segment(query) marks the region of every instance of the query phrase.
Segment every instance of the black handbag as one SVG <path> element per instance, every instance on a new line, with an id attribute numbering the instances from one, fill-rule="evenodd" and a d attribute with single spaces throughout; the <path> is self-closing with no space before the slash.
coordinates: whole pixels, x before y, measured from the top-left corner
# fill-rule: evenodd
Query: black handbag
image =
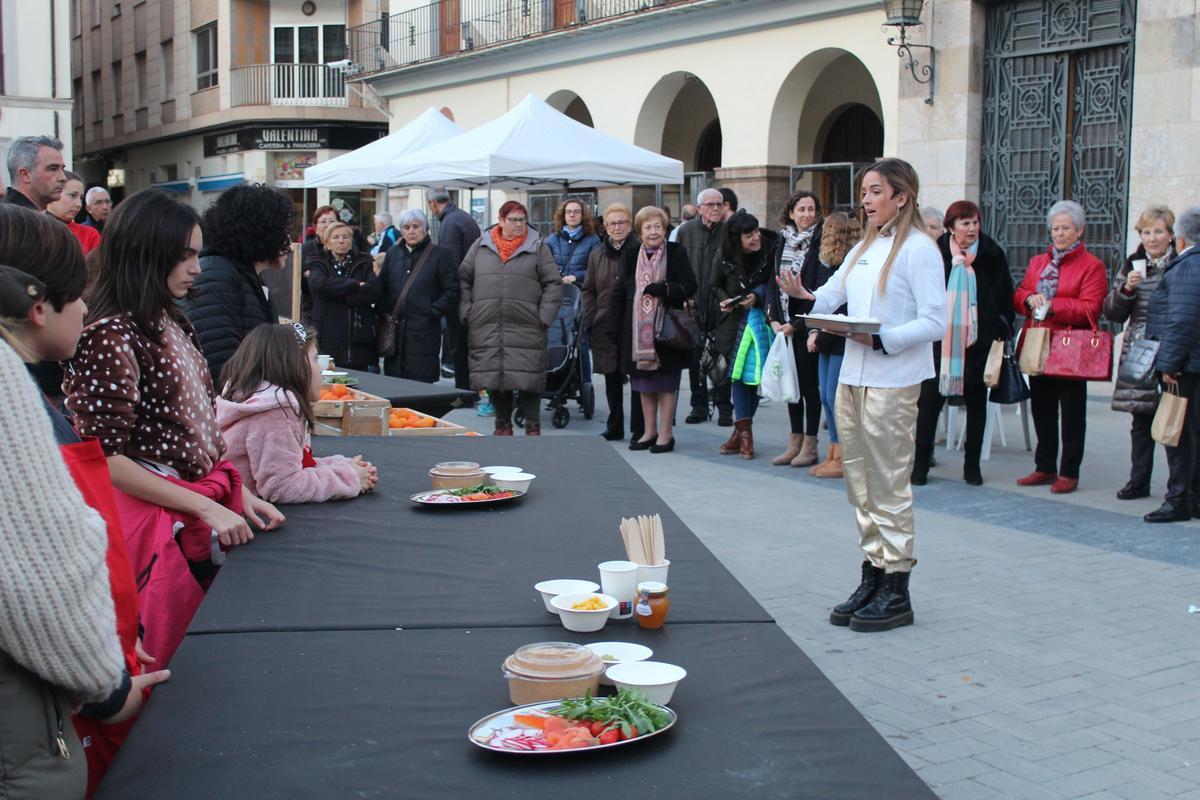
<path id="1" fill-rule="evenodd" d="M 989 395 L 990 402 L 1007 405 L 1021 402 L 1030 398 L 1030 391 L 1020 370 L 1015 356 L 1011 339 L 1006 339 L 1004 359 L 1001 364 L 999 380 L 996 386 L 991 389 Z"/>
<path id="2" fill-rule="evenodd" d="M 1151 389 L 1157 387 L 1157 378 L 1154 367 L 1160 344 L 1157 340 L 1148 339 L 1143 337 L 1132 342 L 1125 356 L 1121 361 L 1118 372 L 1118 380 L 1142 388 Z"/>
<path id="3" fill-rule="evenodd" d="M 660 303 L 655 324 L 655 345 L 674 350 L 692 350 L 696 345 L 699 335 L 699 327 L 688 303 L 682 308 L 668 308 Z"/>
<path id="4" fill-rule="evenodd" d="M 713 386 L 718 386 L 725 381 L 729 371 L 728 356 L 717 348 L 715 335 L 710 332 L 704 335 L 701 344 L 701 350 L 699 361 L 701 371 Z"/>

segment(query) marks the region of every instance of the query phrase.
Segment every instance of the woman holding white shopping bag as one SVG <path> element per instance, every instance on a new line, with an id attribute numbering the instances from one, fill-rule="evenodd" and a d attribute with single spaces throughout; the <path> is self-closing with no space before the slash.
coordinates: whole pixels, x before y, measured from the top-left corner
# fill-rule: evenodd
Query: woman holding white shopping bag
<path id="1" fill-rule="evenodd" d="M 779 277 L 780 287 L 791 297 L 813 300 L 813 313 L 831 313 L 845 302 L 851 317 L 871 317 L 881 322 L 878 334 L 848 334 L 836 405 L 836 412 L 848 498 L 855 510 L 863 555 L 860 584 L 847 600 L 833 609 L 829 622 L 859 631 L 881 631 L 913 623 L 913 613 L 908 591 L 910 570 L 914 566 L 911 473 L 914 451 L 913 431 L 921 382 L 935 375 L 931 344 L 944 334 L 946 322 L 946 293 L 941 255 L 931 239 L 921 233 L 918 200 L 919 179 L 911 166 L 900 159 L 888 158 L 875 163 L 862 177 L 862 202 L 867 221 L 865 238 L 850 253 L 839 270 L 813 294 L 795 279 Z"/>

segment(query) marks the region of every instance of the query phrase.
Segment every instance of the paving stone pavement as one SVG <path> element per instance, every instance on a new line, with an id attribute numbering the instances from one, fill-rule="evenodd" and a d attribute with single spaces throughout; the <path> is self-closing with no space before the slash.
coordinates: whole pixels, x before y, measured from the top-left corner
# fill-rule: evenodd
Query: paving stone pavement
<path id="1" fill-rule="evenodd" d="M 916 488 L 916 569 L 911 583 L 916 625 L 881 634 L 859 634 L 827 624 L 828 609 L 851 592 L 858 578 L 857 534 L 841 481 L 820 481 L 803 470 L 770 465 L 787 438 L 787 412 L 781 403 L 762 406 L 753 425 L 759 457 L 751 461 L 716 454 L 728 431 L 711 423 L 677 428 L 677 451 L 662 456 L 616 448 L 777 620 L 779 624 L 942 799 L 957 800 L 993 798 L 1200 799 L 1200 614 L 1187 614 L 1188 604 L 1200 602 L 1200 522 L 1148 526 L 1139 517 L 1159 505 L 1166 478 L 1165 459 L 1159 447 L 1152 499 L 1121 502 L 1113 494 L 1129 476 L 1128 416 L 1109 410 L 1106 385 L 1091 385 L 1087 442 L 1079 492 L 1053 497 L 1046 487 L 1018 488 L 1013 481 L 1032 469 L 1032 455 L 1024 451 L 1019 420 L 1010 407 L 1002 418 L 1009 446 L 996 445 L 983 467 L 985 486 L 972 488 L 961 481 L 961 454 L 939 446 L 929 485 Z M 596 419 L 587 422 L 575 411 L 567 428 L 555 431 L 544 418 L 544 435 L 598 435 L 606 412 L 598 407 Z M 460 409 L 450 419 L 489 433 L 491 421 Z"/>

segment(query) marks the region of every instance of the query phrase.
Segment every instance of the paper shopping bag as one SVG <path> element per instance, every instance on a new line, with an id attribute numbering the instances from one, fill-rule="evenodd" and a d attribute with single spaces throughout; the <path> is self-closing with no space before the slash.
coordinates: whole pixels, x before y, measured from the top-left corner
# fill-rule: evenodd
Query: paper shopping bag
<path id="1" fill-rule="evenodd" d="M 1154 440 L 1166 446 L 1173 447 L 1178 446 L 1181 436 L 1187 411 L 1188 399 L 1179 395 L 1177 385 L 1168 383 L 1161 397 L 1152 423 L 1151 434 Z"/>
<path id="2" fill-rule="evenodd" d="M 983 378 L 985 385 L 989 388 L 994 388 L 999 384 L 1004 356 L 1005 344 L 1004 340 L 994 340 L 991 345 L 983 374 Z"/>
<path id="3" fill-rule="evenodd" d="M 1027 375 L 1034 376 L 1041 375 L 1044 371 L 1050 348 L 1051 329 L 1043 327 L 1028 327 L 1023 334 L 1019 364 L 1021 371 Z"/>

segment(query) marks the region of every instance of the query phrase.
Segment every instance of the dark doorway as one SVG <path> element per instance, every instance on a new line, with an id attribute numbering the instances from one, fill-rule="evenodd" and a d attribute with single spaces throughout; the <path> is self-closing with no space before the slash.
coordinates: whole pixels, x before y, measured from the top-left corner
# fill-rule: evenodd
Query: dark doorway
<path id="1" fill-rule="evenodd" d="M 695 159 L 695 171 L 702 172 L 711 171 L 721 166 L 722 152 L 722 133 L 719 119 L 713 119 L 701 133 L 697 145 Z"/>

